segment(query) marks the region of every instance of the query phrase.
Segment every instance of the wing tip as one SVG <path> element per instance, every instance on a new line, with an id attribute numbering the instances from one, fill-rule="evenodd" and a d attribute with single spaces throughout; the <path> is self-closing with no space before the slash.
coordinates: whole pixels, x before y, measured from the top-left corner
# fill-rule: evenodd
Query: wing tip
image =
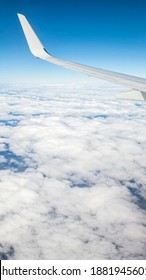
<path id="1" fill-rule="evenodd" d="M 18 18 L 25 18 L 25 16 L 23 14 L 19 13 L 17 13 Z"/>
<path id="2" fill-rule="evenodd" d="M 18 17 L 24 33 L 26 39 L 30 50 L 35 57 L 44 59 L 45 57 L 46 59 L 46 54 L 48 57 L 48 55 L 50 56 L 46 50 L 37 36 L 33 29 L 24 15 L 20 13 L 17 13 Z"/>

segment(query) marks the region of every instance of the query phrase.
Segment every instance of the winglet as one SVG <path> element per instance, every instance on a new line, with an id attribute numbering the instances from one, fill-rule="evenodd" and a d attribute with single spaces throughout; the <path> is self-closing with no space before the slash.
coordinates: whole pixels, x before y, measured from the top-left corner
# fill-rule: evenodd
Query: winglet
<path id="1" fill-rule="evenodd" d="M 45 49 L 29 23 L 23 14 L 18 14 L 19 19 L 23 30 L 30 49 L 33 55 L 37 57 L 52 63 L 56 64 L 65 68 L 67 68 L 78 71 L 93 77 L 109 81 L 110 82 L 117 83 L 126 86 L 131 87 L 133 90 L 129 93 L 125 95 L 119 96 L 121 98 L 128 99 L 141 100 L 139 101 L 145 100 L 146 102 L 146 79 L 133 76 L 112 71 L 102 69 L 88 66 L 77 63 L 72 62 L 63 60 L 50 55 Z"/>
<path id="2" fill-rule="evenodd" d="M 45 59 L 46 54 L 47 56 L 49 55 L 46 51 L 44 47 L 37 36 L 27 20 L 25 16 L 21 14 L 17 14 L 21 24 L 23 30 L 29 47 L 33 55 L 39 58 L 40 57 Z"/>

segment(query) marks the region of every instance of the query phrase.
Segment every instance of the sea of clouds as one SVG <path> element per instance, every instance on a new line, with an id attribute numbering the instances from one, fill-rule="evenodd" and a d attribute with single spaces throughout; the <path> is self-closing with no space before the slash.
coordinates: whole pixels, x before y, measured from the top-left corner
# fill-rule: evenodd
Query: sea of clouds
<path id="1" fill-rule="evenodd" d="M 92 85 L 73 85 L 0 85 L 0 92 L 0 259 L 146 259 L 146 103 L 116 99 L 116 94 L 120 92 L 121 88 L 106 84 Z"/>

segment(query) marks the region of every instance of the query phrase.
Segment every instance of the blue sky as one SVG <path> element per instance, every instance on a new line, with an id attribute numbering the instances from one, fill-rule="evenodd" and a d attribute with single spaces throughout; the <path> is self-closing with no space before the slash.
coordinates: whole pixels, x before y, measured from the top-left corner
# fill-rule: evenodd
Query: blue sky
<path id="1" fill-rule="evenodd" d="M 30 82 L 57 83 L 83 82 L 85 81 L 94 82 L 96 79 L 89 78 L 79 73 L 73 72 L 34 58 L 29 51 L 17 17 L 17 13 L 23 13 L 28 19 L 37 33 L 47 50 L 54 55 L 61 58 L 85 64 L 141 76 L 146 77 L 146 3 L 144 0 L 134 1 L 112 1 L 105 0 L 101 1 L 91 0 L 52 0 L 48 1 L 44 0 L 30 0 L 14 1 L 9 0 L 1 2 L 0 11 L 0 37 L 1 41 L 0 48 L 1 59 L 0 68 L 1 73 L 0 78 L 0 83 Z"/>

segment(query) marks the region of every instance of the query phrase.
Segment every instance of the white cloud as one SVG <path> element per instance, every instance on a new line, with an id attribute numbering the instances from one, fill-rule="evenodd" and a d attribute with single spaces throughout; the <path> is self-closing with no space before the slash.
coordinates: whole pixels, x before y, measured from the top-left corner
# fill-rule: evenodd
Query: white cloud
<path id="1" fill-rule="evenodd" d="M 108 88 L 101 84 L 96 87 L 88 85 L 73 85 L 69 86 L 61 85 L 28 86 L 13 86 L 1 87 L 0 100 L 1 107 L 0 122 L 0 210 L 0 254 L 1 258 L 19 259 L 145 259 L 146 255 L 146 176 L 146 135 L 145 130 L 146 108 L 145 103 L 123 101 L 115 99 L 116 92 L 120 92 L 120 88 L 112 86 Z"/>

